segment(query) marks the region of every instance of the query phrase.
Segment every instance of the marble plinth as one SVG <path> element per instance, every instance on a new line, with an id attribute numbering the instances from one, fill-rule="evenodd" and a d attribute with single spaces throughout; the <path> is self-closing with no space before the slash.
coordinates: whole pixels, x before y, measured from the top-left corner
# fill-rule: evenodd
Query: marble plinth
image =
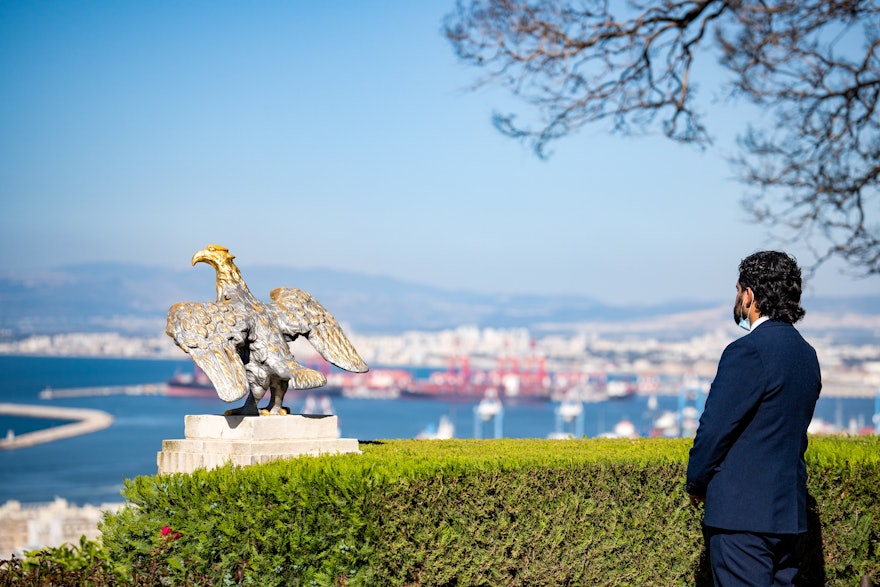
<path id="1" fill-rule="evenodd" d="M 184 439 L 164 440 L 157 458 L 159 474 L 182 472 L 188 473 L 200 468 L 211 469 L 229 462 L 238 466 L 243 466 L 267 462 L 272 460 L 307 455 L 335 454 L 360 452 L 357 439 L 339 438 L 337 417 L 332 415 L 290 415 L 280 416 L 237 416 L 185 415 Z"/>

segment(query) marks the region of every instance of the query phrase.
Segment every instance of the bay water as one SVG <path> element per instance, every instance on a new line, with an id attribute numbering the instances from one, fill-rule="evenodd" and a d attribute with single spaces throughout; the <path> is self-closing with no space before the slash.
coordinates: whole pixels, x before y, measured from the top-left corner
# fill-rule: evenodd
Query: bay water
<path id="1" fill-rule="evenodd" d="M 76 505 L 120 502 L 123 479 L 157 473 L 156 458 L 164 439 L 183 438 L 185 414 L 218 414 L 243 402 L 227 404 L 216 398 L 170 397 L 162 395 L 121 395 L 42 399 L 38 396 L 43 389 L 133 385 L 165 382 L 176 373 L 192 373 L 193 365 L 189 359 L 169 360 L 0 356 L 0 402 L 99 409 L 115 417 L 112 426 L 97 432 L 30 447 L 0 451 L 0 504 L 13 499 L 23 503 L 46 502 L 61 497 Z M 412 438 L 427 429 L 436 428 L 442 417 L 453 422 L 456 438 L 492 437 L 496 430 L 491 426 L 476 425 L 473 402 L 452 402 L 423 399 L 356 399 L 332 397 L 332 408 L 339 418 L 341 436 L 363 440 Z M 648 435 L 659 412 L 677 410 L 678 397 L 658 396 L 653 406 L 646 395 L 624 399 L 584 404 L 583 434 L 591 438 L 612 432 L 620 421 L 630 421 L 640 435 Z M 502 433 L 506 438 L 544 438 L 559 430 L 555 414 L 558 403 L 515 403 L 504 406 Z M 874 398 L 820 398 L 815 416 L 842 427 L 852 421 L 869 425 L 874 411 Z M 5 436 L 9 429 L 18 434 L 63 423 L 57 420 L 0 416 L 0 435 Z M 291 399 L 285 402 L 295 414 L 303 409 L 304 399 Z M 563 432 L 574 432 L 569 425 Z"/>

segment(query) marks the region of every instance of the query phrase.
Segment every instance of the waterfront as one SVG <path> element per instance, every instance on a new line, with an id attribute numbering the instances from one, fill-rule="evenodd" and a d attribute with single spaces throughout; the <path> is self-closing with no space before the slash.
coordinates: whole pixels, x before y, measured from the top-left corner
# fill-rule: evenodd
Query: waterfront
<path id="1" fill-rule="evenodd" d="M 177 372 L 192 371 L 189 359 L 171 360 L 82 359 L 0 356 L 0 402 L 106 410 L 113 418 L 113 424 L 100 431 L 32 447 L 0 451 L 0 503 L 13 499 L 23 502 L 48 502 L 59 496 L 75 504 L 94 504 L 119 501 L 123 479 L 157 473 L 156 457 L 163 439 L 183 438 L 183 417 L 188 414 L 217 414 L 231 406 L 217 399 L 147 395 L 123 395 L 65 398 L 41 400 L 38 393 L 47 387 L 59 388 L 143 384 L 165 381 Z M 444 416 L 454 425 L 456 438 L 474 438 L 474 403 L 400 399 L 388 400 L 354 399 L 333 397 L 333 408 L 340 420 L 341 436 L 365 440 L 415 437 L 427 428 L 436 427 Z M 635 396 L 627 399 L 584 404 L 583 434 L 592 437 L 612 432 L 620 421 L 629 421 L 641 435 L 649 434 L 653 417 L 660 412 L 677 409 L 678 397 L 656 396 L 656 406 L 650 405 L 651 396 Z M 515 438 L 545 438 L 556 430 L 555 403 L 506 404 L 503 419 L 503 436 Z M 816 412 L 817 417 L 842 427 L 870 425 L 874 407 L 874 398 L 821 398 Z M 20 434 L 20 426 L 37 427 L 39 420 L 6 417 L 0 421 L 0 435 L 11 427 Z M 305 400 L 289 400 L 288 405 L 299 412 Z M 488 425 L 482 432 L 484 437 L 491 437 L 495 430 Z M 41 422 L 47 427 L 54 422 Z"/>

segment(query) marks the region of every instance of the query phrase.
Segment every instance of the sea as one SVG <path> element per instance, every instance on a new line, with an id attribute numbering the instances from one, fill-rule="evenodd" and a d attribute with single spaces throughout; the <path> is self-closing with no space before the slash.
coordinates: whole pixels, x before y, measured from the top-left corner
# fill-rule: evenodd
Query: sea
<path id="1" fill-rule="evenodd" d="M 191 414 L 220 414 L 241 402 L 227 404 L 216 398 L 171 397 L 162 395 L 119 395 L 40 399 L 41 390 L 162 383 L 178 373 L 192 373 L 193 365 L 189 359 L 169 360 L 0 356 L 0 403 L 12 403 L 99 409 L 114 416 L 113 425 L 100 431 L 35 446 L 0 451 L 0 505 L 11 499 L 26 503 L 50 502 L 60 497 L 75 505 L 116 503 L 124 501 L 120 493 L 125 479 L 157 473 L 157 455 L 164 439 L 184 438 L 184 416 Z M 678 410 L 678 396 L 651 397 L 638 395 L 624 399 L 585 403 L 580 428 L 557 418 L 558 404 L 550 402 L 505 404 L 500 426 L 488 425 L 474 415 L 476 403 L 419 399 L 374 399 L 332 398 L 332 410 L 338 416 L 341 436 L 362 441 L 413 437 L 437 429 L 442 418 L 453 424 L 456 438 L 491 438 L 497 435 L 508 438 L 545 438 L 558 432 L 594 437 L 611 434 L 621 422 L 630 422 L 640 436 L 650 434 L 655 419 L 661 412 Z M 875 407 L 875 398 L 822 398 L 817 405 L 816 417 L 840 427 L 871 425 Z M 0 415 L 0 437 L 12 430 L 19 434 L 63 423 L 55 420 Z M 294 413 L 302 411 L 306 398 L 285 401 Z M 414 370 L 415 376 L 426 376 L 425 370 Z"/>

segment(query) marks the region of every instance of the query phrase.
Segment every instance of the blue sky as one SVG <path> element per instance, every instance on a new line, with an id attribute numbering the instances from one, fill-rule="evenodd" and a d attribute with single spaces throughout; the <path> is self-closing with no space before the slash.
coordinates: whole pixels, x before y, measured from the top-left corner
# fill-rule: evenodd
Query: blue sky
<path id="1" fill-rule="evenodd" d="M 36 2 L 0 2 L 0 272 L 94 261 L 125 261 L 185 269 L 193 252 L 211 242 L 229 247 L 244 272 L 252 265 L 336 268 L 450 288 L 503 293 L 577 294 L 615 303 L 732 299 L 738 260 L 757 249 L 781 247 L 764 228 L 748 224 L 739 203 L 745 187 L 735 182 L 723 155 L 733 152 L 735 132 L 744 129 L 746 110 L 710 100 L 718 77 L 707 62 L 703 102 L 717 145 L 704 153 L 660 138 L 614 138 L 597 126 L 555 144 L 550 160 L 539 161 L 526 146 L 498 134 L 489 123 L 493 110 L 517 105 L 500 89 L 467 90 L 480 73 L 460 63 L 441 34 L 442 19 L 454 1 L 304 2 Z M 880 279 L 856 280 L 828 265 L 808 285 L 808 295 L 880 294 Z M 807 251 L 787 248 L 805 260 Z"/>

